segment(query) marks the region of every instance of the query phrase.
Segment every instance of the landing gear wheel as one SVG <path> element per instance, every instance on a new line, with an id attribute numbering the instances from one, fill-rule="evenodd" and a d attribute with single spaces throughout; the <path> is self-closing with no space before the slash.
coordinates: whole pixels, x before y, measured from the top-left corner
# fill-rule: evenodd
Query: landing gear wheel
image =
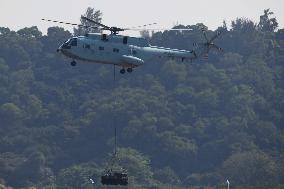
<path id="1" fill-rule="evenodd" d="M 76 64 L 76 61 L 73 60 L 70 64 L 72 65 L 70 66 L 76 66 L 77 62 Z"/>
<path id="2" fill-rule="evenodd" d="M 125 69 L 121 69 L 120 72 L 121 74 L 125 74 Z"/>
<path id="3" fill-rule="evenodd" d="M 130 73 L 134 70 L 131 68 L 127 68 L 127 72 Z"/>

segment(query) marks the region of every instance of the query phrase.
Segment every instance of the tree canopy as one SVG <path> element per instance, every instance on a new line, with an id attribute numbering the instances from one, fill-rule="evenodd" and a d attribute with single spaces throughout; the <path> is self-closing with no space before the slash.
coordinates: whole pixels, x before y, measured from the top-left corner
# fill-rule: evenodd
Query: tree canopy
<path id="1" fill-rule="evenodd" d="M 114 125 L 118 130 L 118 151 L 121 165 L 128 170 L 130 181 L 130 188 L 176 189 L 193 188 L 225 188 L 225 180 L 229 179 L 233 188 L 265 188 L 276 189 L 284 187 L 284 69 L 284 29 L 277 30 L 278 24 L 271 11 L 267 8 L 261 16 L 258 24 L 244 18 L 238 18 L 232 22 L 231 26 L 216 43 L 226 49 L 223 54 L 211 54 L 208 61 L 203 60 L 183 63 L 172 60 L 145 63 L 131 74 L 117 76 L 116 88 L 113 88 L 113 74 L 111 66 L 95 64 L 80 64 L 76 67 L 70 67 L 56 52 L 57 47 L 73 34 L 58 27 L 49 28 L 47 35 L 43 35 L 36 27 L 24 28 L 18 31 L 13 31 L 8 28 L 0 27 L 0 183 L 0 188 L 93 188 L 88 179 L 94 178 L 97 188 L 103 188 L 99 183 L 99 178 L 109 160 L 109 155 L 113 149 L 113 133 Z M 192 28 L 192 31 L 168 31 L 153 33 L 149 38 L 150 44 L 182 49 L 192 49 L 192 43 L 202 41 L 202 33 L 197 29 L 204 24 L 199 24 L 179 27 Z M 101 13 L 89 7 L 86 15 L 101 20 Z M 81 31 L 74 29 L 75 34 L 81 34 Z M 213 31 L 208 30 L 209 35 L 213 35 Z"/>

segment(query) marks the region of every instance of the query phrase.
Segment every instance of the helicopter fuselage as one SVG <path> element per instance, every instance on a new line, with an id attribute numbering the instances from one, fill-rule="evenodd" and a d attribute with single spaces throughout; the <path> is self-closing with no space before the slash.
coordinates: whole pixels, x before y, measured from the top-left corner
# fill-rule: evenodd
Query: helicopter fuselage
<path id="1" fill-rule="evenodd" d="M 73 59 L 73 66 L 76 59 L 77 60 L 82 60 L 88 62 L 98 63 L 109 64 L 117 65 L 122 67 L 122 69 L 127 68 L 131 69 L 142 65 L 146 62 L 152 59 L 159 58 L 166 58 L 179 59 L 180 61 L 191 60 L 197 57 L 196 51 L 191 51 L 181 50 L 166 48 L 162 47 L 152 46 L 148 43 L 146 39 L 142 38 L 131 37 L 125 36 L 117 35 L 95 34 L 91 33 L 84 36 L 74 37 L 69 39 L 65 42 L 58 48 L 58 52 L 60 52 L 69 58 Z"/>

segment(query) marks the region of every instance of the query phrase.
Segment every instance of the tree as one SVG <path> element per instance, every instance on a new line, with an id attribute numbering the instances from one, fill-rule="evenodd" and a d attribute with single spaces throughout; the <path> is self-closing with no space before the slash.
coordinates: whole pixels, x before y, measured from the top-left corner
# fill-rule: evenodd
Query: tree
<path id="1" fill-rule="evenodd" d="M 8 28 L 2 27 L 0 27 L 0 35 L 6 35 L 10 33 L 12 31 Z"/>
<path id="2" fill-rule="evenodd" d="M 186 70 L 186 66 L 183 64 L 179 64 L 178 62 L 172 61 L 167 61 L 163 66 L 160 73 L 162 78 L 162 81 L 166 87 L 173 88 L 179 83 L 184 82 L 186 78 L 187 74 Z"/>
<path id="3" fill-rule="evenodd" d="M 40 32 L 36 26 L 34 26 L 30 28 L 25 28 L 21 29 L 18 31 L 17 32 L 19 35 L 25 38 L 29 39 L 34 38 L 38 38 L 42 37 L 42 33 Z"/>
<path id="4" fill-rule="evenodd" d="M 13 103 L 7 103 L 3 104 L 0 108 L 0 112 L 1 116 L 5 121 L 6 119 L 12 121 L 17 120 L 21 118 L 23 118 L 23 113 L 21 109 L 16 105 Z"/>
<path id="5" fill-rule="evenodd" d="M 103 162 L 107 161 L 107 153 L 111 152 L 114 143 L 113 130 L 117 128 L 119 148 L 120 165 L 128 170 L 129 180 L 129 188 L 139 189 L 148 188 L 154 189 L 209 188 L 223 188 L 227 176 L 234 187 L 237 181 L 240 188 L 274 188 L 283 188 L 284 180 L 284 132 L 283 128 L 284 96 L 284 58 L 283 54 L 284 40 L 284 30 L 262 32 L 252 20 L 244 19 L 235 20 L 231 29 L 221 35 L 217 43 L 225 49 L 226 54 L 214 55 L 212 59 L 189 62 L 159 60 L 159 62 L 148 62 L 131 75 L 117 75 L 114 90 L 112 68 L 105 65 L 86 64 L 73 68 L 63 64 L 65 60 L 55 52 L 59 45 L 72 36 L 70 32 L 58 27 L 49 27 L 47 35 L 43 35 L 34 27 L 22 29 L 16 32 L 6 28 L 0 28 L 0 183 L 15 188 L 41 188 L 45 189 L 60 188 L 91 188 L 89 179 L 92 175 L 97 182 L 104 169 Z M 200 28 L 209 29 L 202 24 L 176 27 L 194 29 L 190 31 L 169 31 L 154 33 L 149 40 L 155 45 L 192 50 L 192 42 L 205 41 Z M 213 36 L 214 31 L 208 30 L 208 37 Z M 90 9 L 88 15 L 93 15 L 96 11 Z M 267 15 L 270 20 L 272 15 L 268 11 Z"/>
<path id="6" fill-rule="evenodd" d="M 270 17 L 275 14 L 269 10 L 271 9 L 265 9 L 264 11 L 264 15 L 262 15 L 260 16 L 260 20 L 258 26 L 259 30 L 265 32 L 271 32 L 276 31 L 274 30 L 278 27 L 278 23 L 276 19 L 277 18 L 270 18 Z"/>
<path id="7" fill-rule="evenodd" d="M 229 34 L 225 36 L 230 42 L 224 45 L 223 48 L 227 49 L 231 52 L 237 53 L 243 56 L 249 56 L 255 54 L 259 54 L 259 55 L 263 54 L 263 53 L 265 49 L 265 44 L 264 42 L 262 33 L 257 29 L 257 24 L 252 21 L 245 18 L 238 18 L 234 21 L 232 21 L 232 25 L 231 34 L 233 34 L 234 35 L 229 35 Z"/>
<path id="8" fill-rule="evenodd" d="M 153 173 L 150 166 L 150 159 L 139 152 L 133 149 L 129 148 L 119 148 L 118 151 L 118 157 L 120 158 L 121 164 L 128 172 L 131 177 L 133 177 L 135 184 L 136 182 L 148 188 L 151 186 L 153 177 Z"/>
<path id="9" fill-rule="evenodd" d="M 95 8 L 88 7 L 85 14 L 83 16 L 95 21 L 99 23 L 100 23 L 102 19 L 102 15 L 101 11 L 97 10 L 93 9 Z M 74 35 L 76 36 L 83 35 L 87 33 L 95 33 L 99 31 L 99 30 L 91 28 L 86 28 L 80 27 L 78 28 L 74 28 Z M 86 20 L 81 18 L 80 21 L 81 21 L 81 25 L 88 26 L 97 26 L 97 25 Z"/>
<path id="10" fill-rule="evenodd" d="M 156 170 L 154 173 L 154 177 L 158 180 L 163 183 L 166 183 L 174 185 L 180 185 L 181 183 L 181 182 L 179 178 L 173 170 L 169 167 L 164 167 L 166 168 Z"/>
<path id="11" fill-rule="evenodd" d="M 98 165 L 93 162 L 87 162 L 89 163 L 84 163 L 72 166 L 61 170 L 59 173 L 57 181 L 57 186 L 60 188 L 92 188 L 91 184 L 89 179 L 91 178 L 99 182 L 99 178 L 102 172 L 101 168 L 97 166 Z"/>
<path id="12" fill-rule="evenodd" d="M 221 172 L 224 178 L 230 178 L 231 182 L 240 187 L 238 188 L 254 188 L 256 187 L 260 189 L 271 188 L 275 187 L 275 183 L 277 183 L 278 179 L 277 174 L 278 176 L 277 166 L 273 160 L 263 152 L 255 151 L 247 152 L 237 153 L 230 156 L 223 164 Z"/>

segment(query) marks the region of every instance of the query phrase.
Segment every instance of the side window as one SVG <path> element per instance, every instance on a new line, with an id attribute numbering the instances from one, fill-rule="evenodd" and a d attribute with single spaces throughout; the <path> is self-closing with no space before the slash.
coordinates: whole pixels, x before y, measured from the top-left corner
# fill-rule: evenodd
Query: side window
<path id="1" fill-rule="evenodd" d="M 123 44 L 127 44 L 128 40 L 128 37 L 126 36 L 124 37 L 123 38 Z"/>
<path id="2" fill-rule="evenodd" d="M 136 52 L 138 51 L 134 50 L 132 51 L 133 55 L 136 55 L 138 53 Z"/>
<path id="3" fill-rule="evenodd" d="M 86 44 L 82 47 L 89 49 L 91 48 L 89 44 Z"/>
<path id="4" fill-rule="evenodd" d="M 102 38 L 100 38 L 104 41 L 107 41 L 107 35 L 106 34 L 102 34 Z"/>
<path id="5" fill-rule="evenodd" d="M 104 47 L 103 46 L 99 46 L 99 50 L 104 50 Z"/>
<path id="6" fill-rule="evenodd" d="M 114 52 L 118 53 L 119 51 L 119 49 L 115 48 L 114 47 L 113 52 Z"/>

